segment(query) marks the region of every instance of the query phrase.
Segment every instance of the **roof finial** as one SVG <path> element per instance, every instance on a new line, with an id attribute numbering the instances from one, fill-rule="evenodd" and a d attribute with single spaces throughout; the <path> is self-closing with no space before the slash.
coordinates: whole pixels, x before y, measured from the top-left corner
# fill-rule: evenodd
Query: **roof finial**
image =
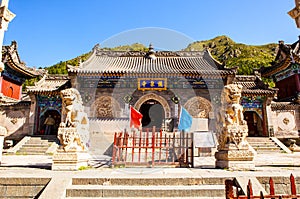
<path id="1" fill-rule="evenodd" d="M 156 58 L 154 49 L 152 43 L 150 43 L 149 46 L 149 50 L 147 54 L 147 57 L 150 59 L 155 60 Z"/>
<path id="2" fill-rule="evenodd" d="M 149 51 L 147 52 L 151 53 L 155 53 L 152 43 L 150 43 L 149 46 Z"/>
<path id="3" fill-rule="evenodd" d="M 92 51 L 96 51 L 100 49 L 100 44 L 99 43 L 97 44 L 93 47 Z"/>

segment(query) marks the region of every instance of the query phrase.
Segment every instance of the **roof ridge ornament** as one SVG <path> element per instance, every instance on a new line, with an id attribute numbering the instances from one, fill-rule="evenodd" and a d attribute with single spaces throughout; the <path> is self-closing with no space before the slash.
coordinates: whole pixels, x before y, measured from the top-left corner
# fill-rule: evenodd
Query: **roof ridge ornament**
<path id="1" fill-rule="evenodd" d="M 100 50 L 100 44 L 99 43 L 95 45 L 92 50 L 94 52 Z"/>
<path id="2" fill-rule="evenodd" d="M 300 2 L 299 0 L 295 0 L 295 7 L 287 13 L 291 16 L 290 17 L 294 19 L 298 29 L 299 27 L 300 29 Z"/>
<path id="3" fill-rule="evenodd" d="M 154 49 L 152 43 L 151 44 L 150 42 L 149 46 L 148 50 L 149 48 L 147 55 L 146 53 L 146 58 L 148 58 L 152 60 L 155 60 L 156 58 Z"/>

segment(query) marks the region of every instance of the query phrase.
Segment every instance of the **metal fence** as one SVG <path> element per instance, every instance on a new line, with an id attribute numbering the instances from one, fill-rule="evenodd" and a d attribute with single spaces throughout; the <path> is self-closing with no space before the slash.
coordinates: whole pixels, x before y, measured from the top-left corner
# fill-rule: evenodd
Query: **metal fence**
<path id="1" fill-rule="evenodd" d="M 274 184 L 272 177 L 270 177 L 269 182 L 270 193 L 264 195 L 261 191 L 259 196 L 257 196 L 253 195 L 252 185 L 251 180 L 248 181 L 247 190 L 247 191 L 246 195 L 241 195 L 240 192 L 240 187 L 235 183 L 235 179 L 231 180 L 226 180 L 225 183 L 225 191 L 226 199 L 258 199 L 256 198 L 262 199 L 266 198 L 279 199 L 300 199 L 300 195 L 298 193 L 297 195 L 295 179 L 293 175 L 291 173 L 290 178 L 290 194 L 276 194 L 276 192 Z"/>
<path id="2" fill-rule="evenodd" d="M 167 165 L 181 167 L 191 167 L 193 164 L 193 145 L 192 134 L 188 133 L 180 132 L 175 132 L 171 133 L 162 131 L 156 132 L 154 127 L 151 132 L 148 128 L 144 131 L 123 132 L 115 133 L 114 136 L 114 142 L 112 162 L 114 166 L 120 165 L 127 166 L 145 166 L 150 167 Z"/>

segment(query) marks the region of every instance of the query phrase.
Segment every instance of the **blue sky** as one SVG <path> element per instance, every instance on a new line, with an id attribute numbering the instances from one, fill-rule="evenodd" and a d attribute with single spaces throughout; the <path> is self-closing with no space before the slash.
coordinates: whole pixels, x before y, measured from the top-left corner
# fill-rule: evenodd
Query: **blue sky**
<path id="1" fill-rule="evenodd" d="M 294 20 L 286 13 L 294 7 L 294 0 L 183 0 L 154 0 L 150 1 L 132 0 L 125 1 L 119 0 L 10 0 L 9 9 L 17 15 L 10 24 L 4 38 L 4 44 L 9 45 L 13 39 L 18 42 L 18 48 L 21 59 L 30 67 L 46 67 L 75 57 L 90 51 L 98 42 L 102 47 L 116 45 L 129 44 L 138 42 L 147 45 L 151 42 L 157 49 L 178 50 L 190 41 L 205 40 L 221 35 L 226 35 L 237 42 L 247 44 L 258 45 L 277 42 L 282 39 L 287 43 L 291 43 L 297 40 L 299 33 Z"/>

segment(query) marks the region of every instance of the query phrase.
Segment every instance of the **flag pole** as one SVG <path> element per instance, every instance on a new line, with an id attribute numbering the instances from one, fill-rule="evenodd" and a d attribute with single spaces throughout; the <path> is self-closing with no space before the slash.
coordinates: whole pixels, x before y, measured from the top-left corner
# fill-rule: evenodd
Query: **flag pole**
<path id="1" fill-rule="evenodd" d="M 131 127 L 131 107 L 132 107 L 130 104 L 129 109 L 129 131 L 131 135 L 131 130 L 132 132 Z"/>

